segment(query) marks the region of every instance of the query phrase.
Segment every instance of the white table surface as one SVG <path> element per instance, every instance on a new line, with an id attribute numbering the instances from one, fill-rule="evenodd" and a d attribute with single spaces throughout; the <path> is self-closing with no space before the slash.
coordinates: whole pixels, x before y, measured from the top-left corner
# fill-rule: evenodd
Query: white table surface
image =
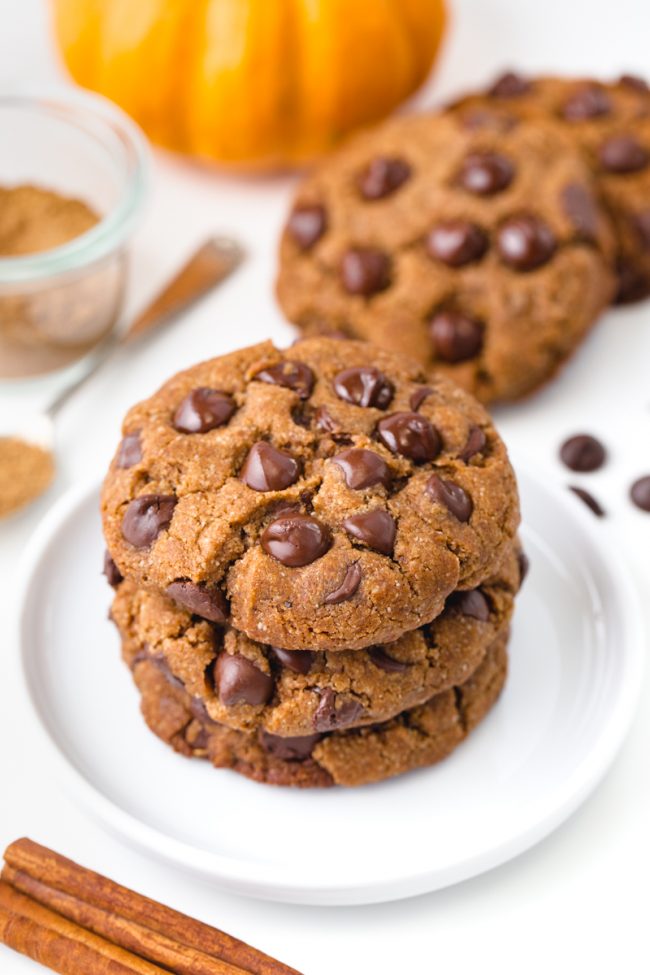
<path id="1" fill-rule="evenodd" d="M 548 840 L 510 864 L 448 890 L 398 903 L 347 909 L 288 907 L 225 895 L 191 877 L 134 852 L 91 821 L 62 791 L 39 750 L 37 733 L 14 703 L 8 659 L 19 650 L 6 635 L 0 646 L 0 846 L 26 834 L 141 891 L 244 938 L 311 975 L 412 972 L 640 972 L 649 970 L 647 873 L 650 867 L 650 687 L 647 679 L 632 732 L 613 768 L 585 806 Z M 12 633 L 15 610 L 15 566 L 26 541 L 52 500 L 74 482 L 104 470 L 116 442 L 121 415 L 132 402 L 155 389 L 171 372 L 194 361 L 270 336 L 284 344 L 292 337 L 272 299 L 275 242 L 291 189 L 290 179 L 234 179 L 157 152 L 150 208 L 134 243 L 131 310 L 145 301 L 203 236 L 218 229 L 239 236 L 250 252 L 246 268 L 146 351 L 105 369 L 67 408 L 60 421 L 60 472 L 54 490 L 31 510 L 0 526 L 0 608 L 4 634 Z M 608 510 L 613 545 L 621 545 L 650 604 L 650 516 L 633 509 L 626 495 L 631 480 L 650 471 L 650 307 L 649 303 L 607 314 L 561 377 L 528 403 L 496 412 L 500 428 L 510 446 L 531 455 L 548 478 L 565 484 L 569 478 L 556 459 L 558 443 L 571 432 L 590 430 L 606 441 L 611 457 L 603 472 L 570 479 L 593 490 Z M 422 97 L 429 105 L 508 66 L 608 75 L 627 70 L 650 75 L 650 5 L 644 0 L 450 0 L 455 15 L 439 70 Z M 40 0 L 0 0 L 0 86 L 19 81 L 46 82 L 60 75 L 48 34 L 46 4 Z M 34 964 L 0 947 L 0 973 L 11 975 L 38 971 Z M 318 856 L 318 837 L 308 856 Z"/>

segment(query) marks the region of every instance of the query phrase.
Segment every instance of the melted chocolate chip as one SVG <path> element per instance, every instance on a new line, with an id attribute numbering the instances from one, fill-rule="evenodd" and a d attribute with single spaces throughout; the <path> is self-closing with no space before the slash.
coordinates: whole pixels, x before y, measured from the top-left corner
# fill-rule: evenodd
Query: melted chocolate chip
<path id="1" fill-rule="evenodd" d="M 351 725 L 355 721 L 363 714 L 363 708 L 360 703 L 352 699 L 344 700 L 331 688 L 327 688 L 322 691 L 320 701 L 313 718 L 313 726 L 317 732 L 327 732 Z"/>
<path id="2" fill-rule="evenodd" d="M 524 272 L 533 270 L 548 262 L 556 250 L 556 239 L 550 227 L 540 219 L 532 215 L 523 214 L 507 219 L 500 227 L 497 234 L 497 249 L 503 262 L 510 267 L 518 271 Z"/>
<path id="3" fill-rule="evenodd" d="M 393 551 L 396 533 L 396 524 L 394 519 L 387 511 L 380 509 L 373 510 L 350 516 L 343 521 L 343 527 L 348 534 L 356 540 L 363 543 L 372 549 L 388 556 L 392 555 Z"/>
<path id="4" fill-rule="evenodd" d="M 311 394 L 314 383 L 314 375 L 311 369 L 305 364 L 298 361 L 286 360 L 263 368 L 251 378 L 255 380 L 288 388 L 297 393 L 301 399 L 307 399 Z"/>
<path id="5" fill-rule="evenodd" d="M 323 601 L 325 605 L 335 605 L 349 600 L 355 595 L 362 581 L 362 571 L 358 563 L 352 563 L 347 569 L 342 582 L 337 588 L 325 596 Z"/>
<path id="6" fill-rule="evenodd" d="M 630 488 L 630 497 L 634 504 L 640 509 L 646 512 L 650 512 L 650 475 L 646 475 L 636 480 Z"/>
<path id="7" fill-rule="evenodd" d="M 259 737 L 260 742 L 265 751 L 274 757 L 283 761 L 306 761 L 311 755 L 314 747 L 321 738 L 321 734 L 297 737 L 287 737 L 272 735 L 265 731 L 261 731 Z"/>
<path id="8" fill-rule="evenodd" d="M 648 91 L 648 84 L 646 80 L 634 74 L 625 73 L 620 76 L 618 83 L 644 93 Z"/>
<path id="9" fill-rule="evenodd" d="M 380 420 L 377 426 L 377 433 L 380 440 L 391 452 L 407 457 L 417 463 L 422 463 L 433 460 L 439 453 L 442 448 L 442 443 L 439 433 L 426 418 L 415 412 L 396 412 Z"/>
<path id="10" fill-rule="evenodd" d="M 433 500 L 443 506 L 459 521 L 465 523 L 469 521 L 473 508 L 473 503 L 470 497 L 461 487 L 450 480 L 442 478 L 436 474 L 432 474 L 426 484 L 426 491 Z"/>
<path id="11" fill-rule="evenodd" d="M 469 432 L 467 441 L 464 448 L 458 455 L 458 459 L 466 463 L 475 455 L 482 452 L 486 445 L 487 441 L 486 435 L 480 427 L 472 426 Z"/>
<path id="12" fill-rule="evenodd" d="M 604 116 L 610 114 L 612 106 L 606 91 L 598 85 L 590 84 L 580 88 L 570 95 L 560 111 L 564 119 L 571 122 L 576 122 Z"/>
<path id="13" fill-rule="evenodd" d="M 108 583 L 111 587 L 115 588 L 123 581 L 123 577 L 113 559 L 108 551 L 105 550 L 103 564 L 103 573 Z"/>
<path id="14" fill-rule="evenodd" d="M 602 143 L 599 149 L 598 154 L 601 165 L 608 172 L 619 174 L 625 174 L 639 171 L 646 168 L 650 160 L 650 156 L 647 150 L 637 140 L 633 135 L 620 134 L 609 138 Z"/>
<path id="15" fill-rule="evenodd" d="M 302 204 L 295 207 L 290 216 L 287 225 L 288 231 L 298 246 L 304 251 L 309 250 L 323 235 L 327 227 L 327 218 L 325 208 L 317 204 Z"/>
<path id="16" fill-rule="evenodd" d="M 502 191 L 510 185 L 514 176 L 514 168 L 510 160 L 499 154 L 488 152 L 479 152 L 468 155 L 464 160 L 457 177 L 457 181 L 466 191 L 479 195 L 492 195 Z"/>
<path id="17" fill-rule="evenodd" d="M 488 246 L 488 239 L 485 233 L 478 225 L 466 220 L 451 220 L 437 225 L 429 233 L 426 238 L 426 248 L 430 257 L 452 267 L 460 267 L 479 260 L 486 253 Z"/>
<path id="18" fill-rule="evenodd" d="M 169 526 L 178 499 L 172 496 L 150 494 L 141 496 L 129 502 L 122 520 L 122 534 L 126 541 L 137 548 L 143 548 L 151 546 L 161 532 Z"/>
<path id="19" fill-rule="evenodd" d="M 310 564 L 325 554 L 331 546 L 332 538 L 329 529 L 314 517 L 300 512 L 281 515 L 268 525 L 261 535 L 261 545 L 265 552 L 287 567 L 300 567 Z"/>
<path id="20" fill-rule="evenodd" d="M 592 240 L 596 237 L 598 230 L 598 212 L 595 200 L 591 192 L 586 189 L 582 184 L 576 183 L 567 184 L 562 190 L 560 197 L 562 206 L 567 217 L 581 236 L 588 240 Z"/>
<path id="21" fill-rule="evenodd" d="M 358 177 L 357 184 L 360 192 L 365 200 L 375 200 L 383 198 L 395 192 L 409 177 L 411 173 L 411 168 L 408 163 L 399 158 L 377 157 L 371 161 Z"/>
<path id="22" fill-rule="evenodd" d="M 122 440 L 118 448 L 115 461 L 116 467 L 123 469 L 127 469 L 142 461 L 142 450 L 140 438 L 140 432 L 136 431 L 125 435 Z"/>
<path id="23" fill-rule="evenodd" d="M 225 623 L 229 616 L 229 606 L 225 595 L 222 590 L 215 586 L 179 579 L 167 586 L 166 594 L 176 602 L 192 613 L 204 619 L 217 623 Z"/>
<path id="24" fill-rule="evenodd" d="M 570 486 L 569 489 L 586 504 L 595 515 L 602 518 L 606 513 L 594 496 L 583 488 L 576 486 Z"/>
<path id="25" fill-rule="evenodd" d="M 531 82 L 520 75 L 512 71 L 508 71 L 499 77 L 488 90 L 489 95 L 496 98 L 508 98 L 517 97 L 527 93 L 531 88 Z"/>
<path id="26" fill-rule="evenodd" d="M 570 469 L 577 472 L 591 472 L 597 470 L 605 463 L 606 453 L 604 446 L 593 436 L 586 434 L 578 434 L 566 440 L 560 448 L 560 457 L 563 463 Z"/>
<path id="27" fill-rule="evenodd" d="M 478 589 L 468 591 L 456 592 L 451 598 L 451 605 L 462 614 L 476 619 L 482 622 L 487 622 L 490 617 L 490 608 L 487 600 L 483 593 Z"/>
<path id="28" fill-rule="evenodd" d="M 388 487 L 391 481 L 391 473 L 389 467 L 381 456 L 373 451 L 361 448 L 350 448 L 339 453 L 332 458 L 332 462 L 336 464 L 342 469 L 347 486 L 355 490 L 359 490 L 371 487 L 378 484 Z"/>
<path id="29" fill-rule="evenodd" d="M 454 310 L 444 310 L 436 313 L 429 323 L 429 332 L 433 345 L 435 355 L 443 361 L 451 363 L 461 362 L 475 357 L 481 350 L 483 343 L 484 328 L 481 322 L 460 311 Z"/>
<path id="30" fill-rule="evenodd" d="M 277 449 L 265 441 L 259 441 L 250 449 L 240 472 L 240 479 L 249 487 L 257 492 L 280 491 L 295 483 L 299 476 L 300 471 L 297 461 L 290 455 Z"/>
<path id="31" fill-rule="evenodd" d="M 372 662 L 380 669 L 389 673 L 396 673 L 403 672 L 408 669 L 411 665 L 407 663 L 398 660 L 388 655 L 383 647 L 371 647 L 368 651 L 368 655 Z"/>
<path id="32" fill-rule="evenodd" d="M 315 659 L 315 652 L 304 650 L 293 651 L 275 647 L 269 648 L 282 666 L 296 673 L 303 675 L 307 675 L 312 669 Z"/>
<path id="33" fill-rule="evenodd" d="M 615 304 L 629 304 L 645 299 L 650 293 L 650 277 L 640 268 L 620 255 L 616 262 L 617 284 L 617 290 L 614 301 Z"/>
<path id="34" fill-rule="evenodd" d="M 373 248 L 363 248 L 359 247 L 348 250 L 343 257 L 341 265 L 341 277 L 344 288 L 348 293 L 367 297 L 386 289 L 390 283 L 390 259 L 385 253 Z"/>
<path id="35" fill-rule="evenodd" d="M 340 426 L 328 409 L 324 406 L 318 406 L 314 415 L 314 424 L 317 429 L 323 432 L 333 433 L 339 430 Z"/>
<path id="36" fill-rule="evenodd" d="M 339 398 L 345 401 L 361 407 L 374 407 L 380 409 L 386 409 L 392 400 L 394 393 L 394 385 L 383 373 L 374 367 L 354 367 L 343 370 L 336 375 L 333 381 L 333 388 Z"/>
<path id="37" fill-rule="evenodd" d="M 517 560 L 519 572 L 519 587 L 521 587 L 528 574 L 530 567 L 530 560 L 524 551 L 521 548 L 517 553 Z"/>
<path id="38" fill-rule="evenodd" d="M 177 431 L 188 434 L 204 433 L 227 423 L 235 412 L 236 406 L 234 401 L 230 395 L 221 391 L 205 387 L 201 387 L 191 391 L 178 406 L 174 414 L 172 424 Z"/>
<path id="39" fill-rule="evenodd" d="M 240 654 L 230 654 L 223 652 L 218 656 L 213 669 L 213 677 L 215 688 L 220 700 L 225 706 L 230 707 L 240 703 L 253 706 L 265 704 L 270 700 L 273 694 L 274 684 L 272 677 L 261 670 L 250 660 Z"/>
<path id="40" fill-rule="evenodd" d="M 433 391 L 431 387 L 425 386 L 421 386 L 412 393 L 409 400 L 409 404 L 412 411 L 417 412 L 422 404 Z"/>

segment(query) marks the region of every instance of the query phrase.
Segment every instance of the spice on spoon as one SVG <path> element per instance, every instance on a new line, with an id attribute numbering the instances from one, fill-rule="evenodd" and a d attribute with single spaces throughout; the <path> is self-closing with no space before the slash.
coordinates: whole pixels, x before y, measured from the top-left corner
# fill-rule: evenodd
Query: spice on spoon
<path id="1" fill-rule="evenodd" d="M 52 453 L 37 445 L 15 437 L 0 437 L 0 518 L 7 516 L 30 502 L 44 492 L 50 484 L 54 476 L 55 467 Z"/>

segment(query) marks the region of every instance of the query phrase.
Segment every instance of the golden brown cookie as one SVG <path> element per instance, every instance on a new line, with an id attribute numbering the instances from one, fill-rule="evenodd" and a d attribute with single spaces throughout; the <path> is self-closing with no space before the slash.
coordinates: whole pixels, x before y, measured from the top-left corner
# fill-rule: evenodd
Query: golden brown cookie
<path id="1" fill-rule="evenodd" d="M 439 615 L 450 592 L 479 586 L 513 541 L 519 520 L 516 484 L 505 448 L 483 407 L 441 375 L 424 384 L 422 369 L 412 359 L 361 343 L 322 338 L 307 340 L 284 352 L 267 343 L 205 362 L 175 376 L 159 392 L 127 413 L 122 440 L 103 486 L 102 513 L 108 549 L 120 574 L 144 587 L 159 589 L 204 619 L 230 623 L 253 640 L 287 649 L 344 650 L 390 642 Z"/>
<path id="2" fill-rule="evenodd" d="M 541 118 L 509 126 L 469 126 L 452 114 L 397 118 L 354 139 L 300 185 L 281 242 L 277 295 L 288 318 L 308 333 L 335 331 L 372 341 L 385 348 L 406 352 L 451 377 L 485 402 L 516 399 L 542 385 L 574 350 L 614 293 L 613 244 L 610 226 L 596 199 L 593 176 L 570 136 L 557 123 Z"/>

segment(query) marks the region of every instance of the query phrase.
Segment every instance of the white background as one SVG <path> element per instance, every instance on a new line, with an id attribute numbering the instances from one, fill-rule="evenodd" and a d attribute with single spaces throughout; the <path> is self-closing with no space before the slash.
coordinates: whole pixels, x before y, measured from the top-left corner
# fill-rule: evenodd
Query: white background
<path id="1" fill-rule="evenodd" d="M 413 972 L 640 972 L 649 970 L 647 873 L 650 868 L 650 688 L 646 680 L 635 725 L 614 767 L 584 808 L 550 838 L 517 860 L 482 877 L 432 895 L 377 907 L 341 909 L 286 907 L 227 896 L 179 872 L 131 851 L 99 828 L 63 794 L 39 751 L 37 734 L 14 703 L 8 659 L 18 652 L 13 638 L 15 565 L 30 533 L 55 496 L 77 480 L 103 471 L 117 439 L 120 417 L 131 403 L 152 391 L 171 372 L 196 360 L 270 336 L 285 344 L 291 336 L 272 300 L 275 241 L 292 187 L 288 178 L 233 180 L 159 152 L 155 160 L 153 197 L 134 246 L 131 310 L 147 299 L 202 237 L 215 230 L 237 234 L 250 252 L 245 269 L 151 347 L 107 368 L 68 408 L 60 420 L 60 473 L 54 490 L 33 509 L 0 526 L 0 608 L 4 638 L 0 643 L 0 847 L 26 834 L 173 906 L 211 922 L 285 960 L 308 975 Z M 568 481 L 556 458 L 558 444 L 570 433 L 585 430 L 598 434 L 609 447 L 609 463 L 602 472 L 572 480 L 593 490 L 608 510 L 612 544 L 621 547 L 633 566 L 646 603 L 650 602 L 650 517 L 633 509 L 626 496 L 630 481 L 650 470 L 650 303 L 607 314 L 561 378 L 526 404 L 497 411 L 497 420 L 509 445 L 531 456 L 550 480 Z M 506 67 L 608 75 L 627 70 L 650 75 L 650 5 L 644 0 L 452 0 L 453 23 L 438 71 L 422 98 L 429 105 Z M 48 81 L 60 71 L 49 43 L 46 5 L 38 0 L 0 0 L 0 83 Z M 0 948 L 1 975 L 36 971 L 34 964 Z M 319 857 L 317 835 L 305 857 Z M 0 131 L 0 150 L 11 134 Z M 262 802 L 259 829 L 264 830 Z"/>

